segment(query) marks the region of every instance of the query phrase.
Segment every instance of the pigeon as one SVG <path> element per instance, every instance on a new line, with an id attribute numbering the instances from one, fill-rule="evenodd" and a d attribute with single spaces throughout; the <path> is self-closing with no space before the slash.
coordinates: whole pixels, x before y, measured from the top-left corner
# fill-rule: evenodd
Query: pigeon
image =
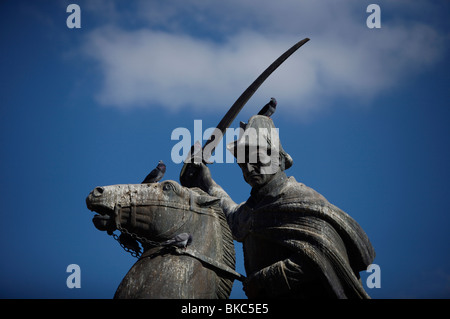
<path id="1" fill-rule="evenodd" d="M 262 108 L 258 114 L 259 115 L 263 115 L 269 117 L 274 113 L 276 109 L 277 103 L 276 99 L 272 97 L 268 103 Z"/>
<path id="2" fill-rule="evenodd" d="M 164 175 L 166 170 L 166 165 L 162 162 L 164 161 L 160 160 L 156 168 L 151 171 L 146 177 L 142 183 L 142 184 L 149 183 L 155 183 L 161 180 Z"/>
<path id="3" fill-rule="evenodd" d="M 192 237 L 190 234 L 186 233 L 181 233 L 170 239 L 162 243 L 161 242 L 161 246 L 173 246 L 181 248 L 186 248 L 192 241 Z"/>

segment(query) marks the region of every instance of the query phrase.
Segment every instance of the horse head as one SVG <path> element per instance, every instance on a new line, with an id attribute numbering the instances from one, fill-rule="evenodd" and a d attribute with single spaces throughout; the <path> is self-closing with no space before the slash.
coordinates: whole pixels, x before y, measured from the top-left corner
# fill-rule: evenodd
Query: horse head
<path id="1" fill-rule="evenodd" d="M 86 199 L 87 208 L 100 214 L 94 216 L 93 221 L 97 229 L 106 231 L 110 234 L 117 230 L 127 234 L 141 243 L 144 253 L 123 280 L 116 293 L 116 297 L 133 298 L 137 297 L 160 298 L 228 298 L 233 280 L 224 270 L 228 268 L 233 272 L 235 260 L 232 237 L 223 212 L 218 204 L 219 200 L 196 188 L 186 188 L 174 181 L 169 180 L 160 183 L 142 184 L 125 184 L 97 187 L 92 190 Z M 188 233 L 193 238 L 186 250 L 173 250 L 163 244 L 181 233 Z M 136 277 L 140 278 L 141 284 L 136 284 Z"/>

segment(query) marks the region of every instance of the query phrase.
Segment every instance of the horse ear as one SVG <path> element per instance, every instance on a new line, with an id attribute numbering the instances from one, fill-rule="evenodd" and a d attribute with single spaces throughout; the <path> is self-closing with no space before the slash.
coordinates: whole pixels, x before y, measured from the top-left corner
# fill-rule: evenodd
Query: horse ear
<path id="1" fill-rule="evenodd" d="M 210 207 L 215 205 L 219 203 L 220 202 L 220 198 L 213 197 L 204 195 L 199 195 L 196 200 L 197 204 L 201 207 Z"/>

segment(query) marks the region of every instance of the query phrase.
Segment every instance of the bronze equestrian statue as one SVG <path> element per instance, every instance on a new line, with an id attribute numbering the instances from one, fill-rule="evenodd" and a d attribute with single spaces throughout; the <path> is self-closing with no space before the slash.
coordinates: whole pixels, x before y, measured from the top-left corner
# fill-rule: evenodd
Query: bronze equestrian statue
<path id="1" fill-rule="evenodd" d="M 202 154 L 190 154 L 180 174 L 181 185 L 173 181 L 139 185 L 118 185 L 95 188 L 86 199 L 88 208 L 99 213 L 93 220 L 96 227 L 114 236 L 113 232 L 118 229 L 123 234 L 118 239 L 125 248 L 139 255 L 139 241 L 144 252 L 125 277 L 116 292 L 115 298 L 228 298 L 234 279 L 242 280 L 245 294 L 250 298 L 369 298 L 360 281 L 359 273 L 374 261 L 375 252 L 367 236 L 357 222 L 314 190 L 286 175 L 285 171 L 293 165 L 293 159 L 284 151 L 272 119 L 264 115 L 254 115 L 242 128 L 240 138 L 227 146 L 236 158 L 245 180 L 252 188 L 250 196 L 246 202 L 238 204 L 212 179 L 210 171 L 205 164 L 227 129 L 248 100 L 271 73 L 309 39 L 303 39 L 285 52 L 260 75 L 235 102 L 219 123 L 215 132 L 202 148 Z M 233 239 L 243 243 L 246 278 L 235 272 Z M 182 247 L 168 246 L 164 243 L 174 242 L 174 238 L 184 238 Z"/>
<path id="2" fill-rule="evenodd" d="M 234 271 L 235 263 L 235 254 L 232 236 L 225 217 L 218 204 L 218 200 L 195 188 L 189 189 L 169 180 L 161 183 L 116 185 L 97 187 L 90 193 L 86 200 L 88 208 L 100 214 L 95 216 L 93 221 L 97 228 L 112 234 L 115 230 L 119 230 L 128 237 L 140 242 L 143 247 L 143 253 L 121 282 L 113 298 L 135 299 L 140 298 L 190 298 L 212 299 L 229 297 L 234 279 L 242 280 L 240 275 Z M 190 234 L 191 239 L 184 248 L 169 244 L 178 234 Z"/>

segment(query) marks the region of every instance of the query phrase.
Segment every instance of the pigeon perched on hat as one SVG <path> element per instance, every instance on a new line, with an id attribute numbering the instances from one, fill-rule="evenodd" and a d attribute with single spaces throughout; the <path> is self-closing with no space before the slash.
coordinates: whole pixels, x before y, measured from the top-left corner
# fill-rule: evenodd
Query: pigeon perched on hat
<path id="1" fill-rule="evenodd" d="M 268 103 L 262 108 L 258 114 L 259 115 L 263 115 L 269 117 L 274 113 L 276 109 L 277 103 L 276 99 L 273 96 Z"/>

